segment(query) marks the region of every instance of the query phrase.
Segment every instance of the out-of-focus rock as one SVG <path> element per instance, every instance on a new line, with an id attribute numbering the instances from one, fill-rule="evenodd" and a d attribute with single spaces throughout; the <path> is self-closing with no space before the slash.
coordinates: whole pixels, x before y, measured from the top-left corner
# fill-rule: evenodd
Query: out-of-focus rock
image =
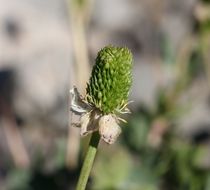
<path id="1" fill-rule="evenodd" d="M 10 68 L 14 73 L 15 84 L 13 104 L 14 102 L 14 110 L 17 116 L 23 119 L 31 119 L 42 118 L 50 121 L 51 124 L 59 126 L 66 126 L 68 122 L 68 95 L 70 80 L 70 69 L 72 69 L 71 41 L 67 13 L 66 2 L 57 0 L 49 1 L 40 1 L 12 0 L 6 1 L 1 0 L 0 13 L 0 24 L 1 28 L 0 33 L 0 69 Z"/>
<path id="2" fill-rule="evenodd" d="M 178 121 L 178 126 L 180 126 L 176 129 L 178 133 L 178 134 L 184 138 L 191 138 L 192 136 L 196 136 L 200 134 L 198 133 L 203 133 L 210 134 L 210 119 L 209 114 L 210 110 L 209 97 L 209 87 L 207 82 L 201 79 L 200 79 L 196 81 L 195 82 L 191 87 L 183 96 L 180 103 L 183 102 L 184 110 L 187 110 L 183 113 L 183 117 Z"/>
<path id="3" fill-rule="evenodd" d="M 192 34 L 193 10 L 198 0 L 175 1 L 159 0 L 153 0 L 149 1 L 145 0 L 140 1 L 132 0 L 134 1 L 125 0 L 119 1 L 103 0 L 101 1 L 97 1 L 94 9 L 93 10 L 93 21 L 90 30 L 90 35 L 89 42 L 92 52 L 95 52 L 106 44 L 114 44 L 128 46 L 134 54 L 134 87 L 132 90 L 132 98 L 137 102 L 143 102 L 148 105 L 152 105 L 158 89 L 173 82 L 175 75 L 175 69 L 165 69 L 165 65 L 160 64 L 163 48 L 165 40 L 169 45 L 175 58 L 180 48 L 187 38 Z M 154 72 L 158 67 L 158 73 Z M 171 75 L 167 75 L 169 71 Z"/>

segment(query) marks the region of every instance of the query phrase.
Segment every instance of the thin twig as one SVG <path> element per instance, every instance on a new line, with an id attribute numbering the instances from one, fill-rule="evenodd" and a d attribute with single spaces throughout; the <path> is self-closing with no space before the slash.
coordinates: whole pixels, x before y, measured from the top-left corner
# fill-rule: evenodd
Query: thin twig
<path id="1" fill-rule="evenodd" d="M 73 79 L 70 83 L 70 87 L 71 89 L 74 84 L 78 87 L 81 92 L 84 92 L 85 88 L 86 82 L 88 79 L 90 71 L 89 64 L 87 47 L 86 36 L 86 27 L 85 29 L 87 18 L 88 18 L 86 13 L 88 8 L 91 4 L 89 2 L 91 1 L 86 1 L 86 4 L 81 7 L 79 6 L 79 2 L 70 0 L 67 2 L 69 3 L 70 23 L 71 30 L 72 34 L 72 39 L 73 51 L 76 65 L 75 63 L 74 67 L 74 72 L 70 72 L 75 76 L 71 78 Z M 67 159 L 66 157 L 67 165 L 68 167 L 72 169 L 77 167 L 78 158 L 79 152 L 79 147 L 80 143 L 79 132 L 78 128 L 75 128 L 71 126 L 71 118 L 70 118 L 68 131 L 67 154 Z"/>

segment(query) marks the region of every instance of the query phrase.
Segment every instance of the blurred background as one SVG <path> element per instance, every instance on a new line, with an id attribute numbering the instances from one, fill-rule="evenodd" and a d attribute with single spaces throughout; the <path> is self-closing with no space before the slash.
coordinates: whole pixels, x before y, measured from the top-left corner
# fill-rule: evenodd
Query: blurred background
<path id="1" fill-rule="evenodd" d="M 130 48 L 134 56 L 133 75 L 133 84 L 129 100 L 135 101 L 129 106 L 133 114 L 126 116 L 128 123 L 121 125 L 123 132 L 117 142 L 112 146 L 101 143 L 87 189 L 94 190 L 210 190 L 210 0 L 108 0 L 14 0 L 0 0 L 0 190 L 74 190 L 84 156 L 87 147 L 88 137 L 81 140 L 79 136 L 79 129 L 71 127 L 71 122 L 69 89 L 74 85 L 78 85 L 79 91 L 85 93 L 85 89 L 96 54 L 103 46 L 111 44 Z"/>

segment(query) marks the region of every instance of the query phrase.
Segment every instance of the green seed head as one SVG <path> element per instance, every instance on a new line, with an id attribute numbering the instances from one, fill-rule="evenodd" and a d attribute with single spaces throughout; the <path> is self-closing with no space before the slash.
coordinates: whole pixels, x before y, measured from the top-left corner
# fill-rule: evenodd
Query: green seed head
<path id="1" fill-rule="evenodd" d="M 107 46 L 100 51 L 97 56 L 95 64 L 93 68 L 89 83 L 86 90 L 87 94 L 87 101 L 95 106 L 99 109 L 105 114 L 113 113 L 127 103 L 128 96 L 132 81 L 131 73 L 132 59 L 132 55 L 130 51 L 126 48 Z"/>

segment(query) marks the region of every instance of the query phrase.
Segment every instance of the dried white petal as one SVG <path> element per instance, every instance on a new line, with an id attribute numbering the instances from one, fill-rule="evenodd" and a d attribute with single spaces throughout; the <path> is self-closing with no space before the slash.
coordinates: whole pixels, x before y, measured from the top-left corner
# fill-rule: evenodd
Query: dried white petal
<path id="1" fill-rule="evenodd" d="M 76 127 L 80 127 L 80 122 L 81 116 L 77 114 L 76 114 L 73 112 L 71 112 L 70 118 L 71 124 L 71 126 Z"/>
<path id="2" fill-rule="evenodd" d="M 90 112 L 89 112 L 81 116 L 80 122 L 81 124 L 81 130 L 80 132 L 81 136 L 84 136 L 88 134 L 98 130 L 99 126 L 99 125 L 98 121 L 99 123 L 100 114 L 102 114 L 97 111 L 92 111 Z"/>
<path id="3" fill-rule="evenodd" d="M 105 142 L 109 144 L 113 144 L 116 140 L 119 135 L 120 135 L 121 131 L 121 129 L 117 122 L 117 121 L 116 117 L 115 117 L 110 114 L 111 115 L 106 115 L 102 116 L 99 120 L 99 132 L 101 136 L 101 137 Z"/>
<path id="4" fill-rule="evenodd" d="M 85 113 L 89 111 L 90 111 L 91 108 L 88 103 L 87 103 L 83 100 L 81 95 L 79 93 L 76 87 L 74 86 L 70 91 L 71 96 L 72 94 L 71 103 L 71 111 L 72 111 L 76 114 L 80 114 Z"/>
<path id="5" fill-rule="evenodd" d="M 81 131 L 80 132 L 81 136 L 84 136 L 88 134 L 89 133 L 88 129 L 88 125 L 90 121 L 90 113 L 91 112 L 87 113 L 82 116 L 81 117 L 80 124 L 81 122 Z"/>

